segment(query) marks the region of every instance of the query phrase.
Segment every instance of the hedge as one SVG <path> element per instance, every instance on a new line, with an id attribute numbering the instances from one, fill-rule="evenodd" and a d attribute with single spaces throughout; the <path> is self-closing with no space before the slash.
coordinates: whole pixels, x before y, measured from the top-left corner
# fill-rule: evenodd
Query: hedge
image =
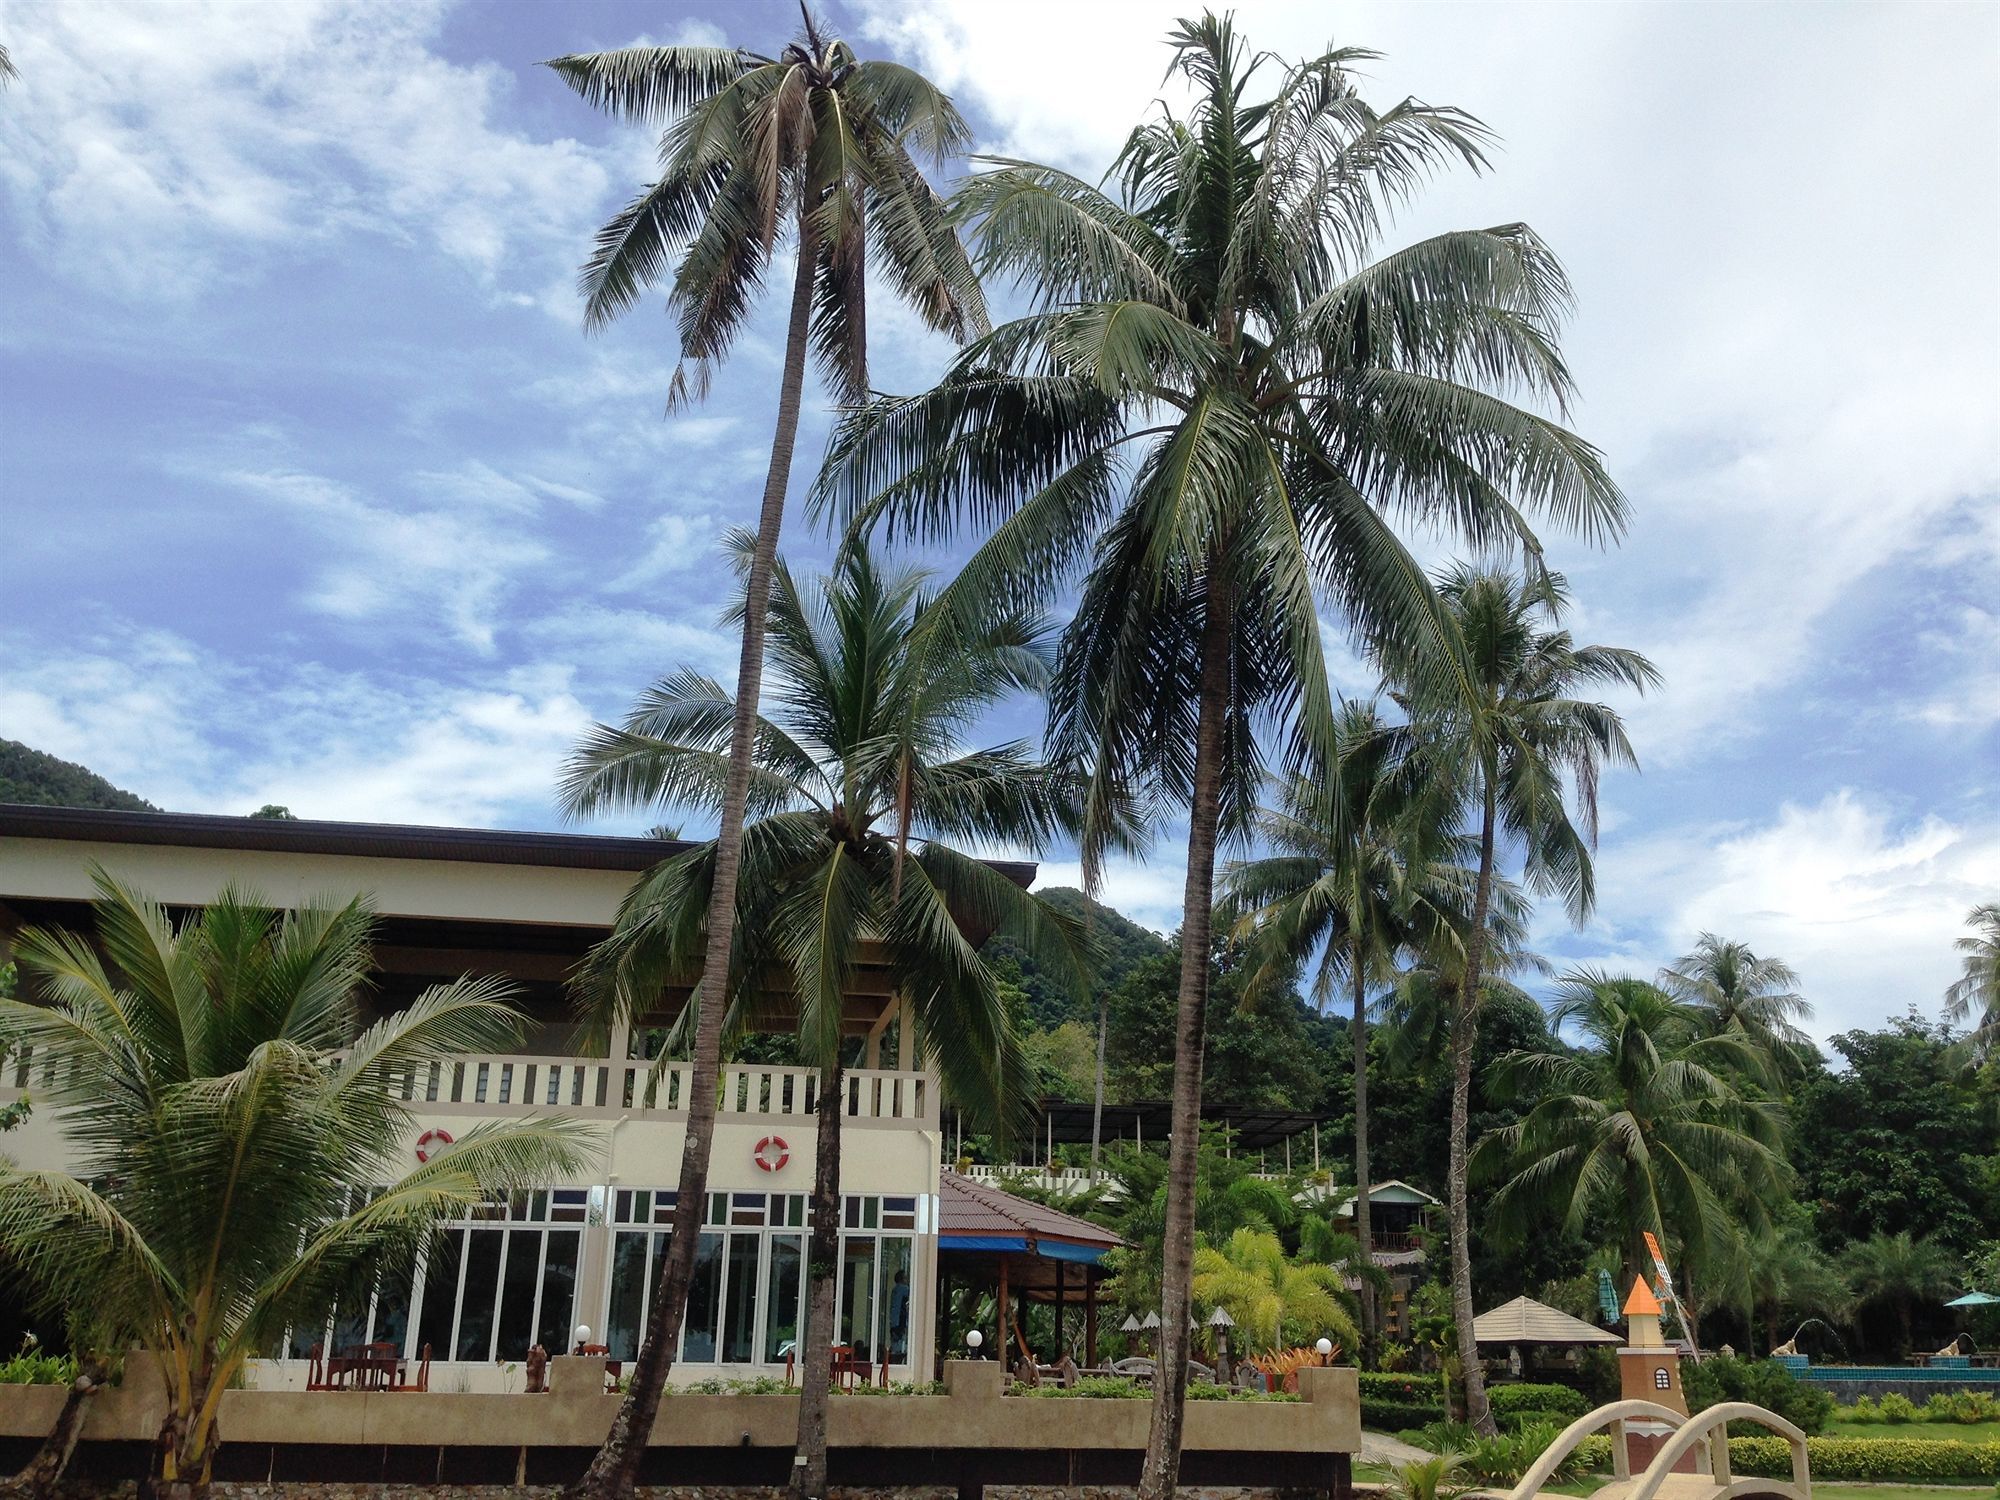
<path id="1" fill-rule="evenodd" d="M 1587 1414 L 1593 1405 L 1582 1391 L 1563 1384 L 1523 1382 L 1491 1385 L 1487 1389 L 1490 1406 L 1496 1416 L 1529 1412 L 1544 1413 L 1562 1417 L 1569 1421 Z"/>
<path id="2" fill-rule="evenodd" d="M 1955 1440 L 1874 1438 L 1809 1437 L 1806 1441 L 1811 1473 L 1815 1480 L 1937 1482 L 2000 1480 L 2000 1442 L 1977 1444 Z M 1732 1469 L 1743 1475 L 1786 1478 L 1791 1471 L 1789 1442 L 1780 1436 L 1731 1438 L 1729 1446 Z"/>
<path id="3" fill-rule="evenodd" d="M 1359 1393 L 1363 1400 L 1375 1399 L 1392 1402 L 1423 1404 L 1443 1404 L 1443 1388 L 1441 1376 L 1434 1374 L 1420 1374 L 1359 1371 Z"/>
<path id="4" fill-rule="evenodd" d="M 1370 1429 L 1394 1433 L 1446 1420 L 1445 1407 L 1440 1403 L 1371 1399 L 1364 1395 L 1361 1402 L 1362 1425 Z"/>

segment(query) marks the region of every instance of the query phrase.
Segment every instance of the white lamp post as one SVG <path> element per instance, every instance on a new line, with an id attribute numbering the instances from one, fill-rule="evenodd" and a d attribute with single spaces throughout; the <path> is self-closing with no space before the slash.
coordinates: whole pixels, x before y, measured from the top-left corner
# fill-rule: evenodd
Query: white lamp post
<path id="1" fill-rule="evenodd" d="M 982 1358 L 979 1352 L 983 1344 L 983 1334 L 979 1329 L 975 1328 L 967 1333 L 966 1344 L 972 1358 Z"/>
<path id="2" fill-rule="evenodd" d="M 1334 1347 L 1329 1337 L 1322 1336 L 1316 1342 L 1314 1347 L 1323 1364 L 1331 1358 Z"/>

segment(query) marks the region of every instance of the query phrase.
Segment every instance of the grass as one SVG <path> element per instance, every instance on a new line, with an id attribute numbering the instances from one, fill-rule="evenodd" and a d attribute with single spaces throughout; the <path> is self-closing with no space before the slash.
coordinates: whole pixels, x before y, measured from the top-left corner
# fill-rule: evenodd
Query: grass
<path id="1" fill-rule="evenodd" d="M 1973 1496 L 1985 1496 L 1992 1492 L 1985 1486 L 1938 1486 L 1883 1483 L 1879 1484 L 1831 1484 L 1814 1481 L 1813 1488 L 1814 1500 L 1967 1500 Z"/>
<path id="2" fill-rule="evenodd" d="M 1915 1440 L 1953 1440 L 1976 1444 L 2000 1442 L 2000 1421 L 1970 1424 L 1945 1422 L 1857 1423 L 1843 1420 L 1837 1415 L 1826 1424 L 1822 1435 L 1846 1438 L 1881 1438 Z"/>

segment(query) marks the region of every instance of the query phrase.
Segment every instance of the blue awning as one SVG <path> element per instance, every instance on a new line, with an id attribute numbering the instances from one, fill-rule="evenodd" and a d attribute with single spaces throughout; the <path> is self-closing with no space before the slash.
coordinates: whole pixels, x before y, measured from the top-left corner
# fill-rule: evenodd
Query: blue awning
<path id="1" fill-rule="evenodd" d="M 1002 1252 L 1032 1254 L 1044 1259 L 1094 1265 L 1098 1263 L 1105 1252 L 1103 1248 L 1044 1239 L 1033 1241 L 1024 1236 L 968 1235 L 942 1235 L 939 1241 L 940 1252 Z"/>

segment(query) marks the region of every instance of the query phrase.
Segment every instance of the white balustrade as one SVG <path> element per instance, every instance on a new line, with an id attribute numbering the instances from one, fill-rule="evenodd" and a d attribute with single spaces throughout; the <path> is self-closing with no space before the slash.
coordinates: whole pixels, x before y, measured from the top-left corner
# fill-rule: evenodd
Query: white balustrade
<path id="1" fill-rule="evenodd" d="M 448 1105 L 496 1114 L 601 1112 L 609 1114 L 668 1115 L 685 1112 L 691 1088 L 690 1064 L 548 1056 L 467 1054 L 392 1071 L 388 1079 L 392 1095 L 412 1105 Z M 810 1068 L 731 1064 L 722 1070 L 717 1108 L 721 1115 L 808 1116 L 817 1112 L 818 1072 Z M 936 1123 L 935 1082 L 924 1073 L 854 1068 L 844 1075 L 844 1109 L 849 1120 Z M 0 1102 L 54 1084 L 55 1058 L 23 1049 L 8 1055 L 0 1067 Z"/>

